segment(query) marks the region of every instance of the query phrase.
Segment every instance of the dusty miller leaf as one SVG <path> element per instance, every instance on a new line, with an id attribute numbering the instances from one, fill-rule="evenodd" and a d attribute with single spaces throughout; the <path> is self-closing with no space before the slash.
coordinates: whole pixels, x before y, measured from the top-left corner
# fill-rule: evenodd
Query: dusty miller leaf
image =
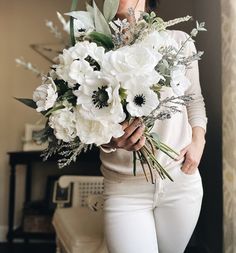
<path id="1" fill-rule="evenodd" d="M 71 11 L 73 12 L 66 13 L 64 14 L 70 16 L 81 21 L 87 29 L 88 28 L 93 28 L 94 26 L 94 22 L 93 17 L 91 13 L 86 11 Z"/>
<path id="2" fill-rule="evenodd" d="M 100 10 L 98 8 L 95 2 L 96 1 L 93 1 L 94 13 L 95 27 L 97 32 L 102 33 L 110 37 L 111 37 L 111 31 L 109 26 Z"/>
<path id="3" fill-rule="evenodd" d="M 105 0 L 103 8 L 103 12 L 105 17 L 108 22 L 112 20 L 115 16 L 117 12 L 119 5 L 119 0 Z"/>

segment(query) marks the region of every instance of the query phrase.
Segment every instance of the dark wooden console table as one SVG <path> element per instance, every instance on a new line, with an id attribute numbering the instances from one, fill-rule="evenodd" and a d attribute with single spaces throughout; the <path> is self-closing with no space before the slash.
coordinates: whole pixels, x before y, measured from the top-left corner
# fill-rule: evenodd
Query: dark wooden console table
<path id="1" fill-rule="evenodd" d="M 54 235 L 50 234 L 34 233 L 25 233 L 21 227 L 14 229 L 15 200 L 15 191 L 16 173 L 17 165 L 26 165 L 25 182 L 25 194 L 24 199 L 25 203 L 31 201 L 31 187 L 32 169 L 32 165 L 36 162 L 43 162 L 41 156 L 41 152 L 37 151 L 24 152 L 22 151 L 18 151 L 16 152 L 8 152 L 9 158 L 10 169 L 9 194 L 8 225 L 8 229 L 7 238 L 8 242 L 12 242 L 15 239 L 22 239 L 26 240 L 33 239 L 54 239 Z M 78 171 L 74 174 L 85 175 L 101 175 L 99 168 L 100 166 L 99 153 L 99 149 L 92 149 L 90 152 L 84 153 L 80 155 L 77 161 L 78 165 L 83 162 L 96 164 L 95 169 L 84 171 Z M 58 157 L 51 157 L 47 162 L 52 162 L 56 163 Z"/>

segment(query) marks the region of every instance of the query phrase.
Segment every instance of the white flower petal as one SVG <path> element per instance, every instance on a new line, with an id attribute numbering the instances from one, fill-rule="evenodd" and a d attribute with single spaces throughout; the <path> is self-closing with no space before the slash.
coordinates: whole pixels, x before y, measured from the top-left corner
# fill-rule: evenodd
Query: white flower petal
<path id="1" fill-rule="evenodd" d="M 62 140 L 65 142 L 70 142 L 74 140 L 76 136 L 75 116 L 75 114 L 69 110 L 71 109 L 69 108 L 63 108 L 65 109 L 58 110 L 52 113 L 52 114 L 49 118 L 49 126 L 54 129 L 54 133 L 57 139 Z"/>
<path id="2" fill-rule="evenodd" d="M 158 106 L 159 102 L 157 95 L 157 94 L 148 87 L 143 86 L 136 83 L 134 79 L 132 80 L 133 84 L 127 89 L 127 102 L 128 102 L 127 106 L 127 110 L 133 118 L 134 117 L 138 117 L 147 116 Z"/>
<path id="3" fill-rule="evenodd" d="M 55 84 L 52 78 L 50 77 L 48 77 L 44 82 L 44 83 L 37 88 L 34 92 L 33 95 L 33 99 L 36 103 L 37 107 L 37 109 L 36 109 L 38 112 L 45 111 L 53 107 L 58 97 L 57 89 Z"/>
<path id="4" fill-rule="evenodd" d="M 123 121 L 126 116 L 123 110 L 119 94 L 120 85 L 116 79 L 112 76 L 107 75 L 99 72 L 94 72 L 86 78 L 77 91 L 74 91 L 74 93 L 77 97 L 77 103 L 80 107 L 81 112 L 86 118 L 99 120 L 100 121 L 110 121 L 115 123 L 119 123 Z"/>
<path id="5" fill-rule="evenodd" d="M 82 143 L 89 144 L 95 144 L 98 146 L 107 143 L 109 143 L 111 139 L 113 136 L 117 138 L 123 135 L 124 133 L 120 124 L 118 124 L 111 122 L 105 121 L 89 120 L 83 117 L 79 111 L 77 111 L 76 116 L 76 125 L 77 135 L 80 139 Z"/>

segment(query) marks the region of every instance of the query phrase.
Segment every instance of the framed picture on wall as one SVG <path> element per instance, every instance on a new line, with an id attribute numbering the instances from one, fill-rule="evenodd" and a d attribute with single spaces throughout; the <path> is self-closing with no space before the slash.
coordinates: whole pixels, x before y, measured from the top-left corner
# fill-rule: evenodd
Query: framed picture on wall
<path id="1" fill-rule="evenodd" d="M 25 127 L 25 134 L 23 140 L 23 151 L 41 151 L 47 148 L 48 144 L 46 143 L 42 143 L 39 139 L 35 138 L 38 132 L 44 129 L 44 125 L 40 125 L 26 124 Z"/>

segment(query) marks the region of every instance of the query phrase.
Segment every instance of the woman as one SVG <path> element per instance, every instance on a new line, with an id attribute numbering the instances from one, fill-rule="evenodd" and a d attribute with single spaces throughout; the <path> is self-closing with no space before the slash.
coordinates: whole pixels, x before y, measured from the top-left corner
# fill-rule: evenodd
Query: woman
<path id="1" fill-rule="evenodd" d="M 139 165 L 137 171 L 137 176 L 133 176 L 132 155 L 131 151 L 138 150 L 146 143 L 143 135 L 144 127 L 140 119 L 136 119 L 130 124 L 124 122 L 123 127 L 125 134 L 117 139 L 113 138 L 111 142 L 101 148 L 102 172 L 105 178 L 105 189 L 104 193 L 105 203 L 104 207 L 105 219 L 105 231 L 108 248 L 110 253 L 183 253 L 194 229 L 199 216 L 203 192 L 201 179 L 198 168 L 205 144 L 205 135 L 207 119 L 205 113 L 205 108 L 199 82 L 198 64 L 196 60 L 188 71 L 187 75 L 191 82 L 191 86 L 185 94 L 194 94 L 194 100 L 186 108 L 182 108 L 182 113 L 175 114 L 171 119 L 156 122 L 154 129 L 159 135 L 162 141 L 176 150 L 180 151 L 180 155 L 176 160 L 172 160 L 162 153 L 157 153 L 157 158 L 173 178 L 174 182 L 167 180 L 162 180 L 156 175 L 154 184 L 147 182 Z M 132 7 L 135 11 L 136 18 L 138 18 L 140 11 L 144 11 L 148 4 L 143 0 L 121 0 L 117 14 L 119 18 L 128 18 L 127 13 L 128 8 Z M 186 40 L 186 34 L 179 31 L 168 31 L 179 45 Z M 189 42 L 185 50 L 186 55 L 191 55 L 195 49 L 193 42 Z M 166 87 L 165 96 L 173 96 L 172 89 Z"/>

